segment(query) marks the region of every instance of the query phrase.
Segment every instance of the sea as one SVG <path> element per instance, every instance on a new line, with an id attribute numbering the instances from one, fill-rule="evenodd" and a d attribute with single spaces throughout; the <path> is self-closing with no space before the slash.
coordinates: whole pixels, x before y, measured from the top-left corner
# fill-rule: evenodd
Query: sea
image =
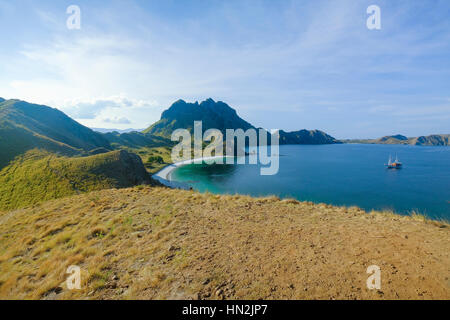
<path id="1" fill-rule="evenodd" d="M 299 200 L 343 206 L 356 206 L 366 210 L 387 210 L 406 215 L 413 213 L 423 214 L 433 219 L 450 220 L 450 147 L 366 144 L 336 144 L 332 145 L 282 145 L 279 150 L 279 170 L 277 174 L 269 176 L 260 175 L 260 165 L 243 164 L 223 165 L 191 164 L 179 167 L 171 175 L 172 180 L 186 185 L 201 192 L 208 192 L 216 194 L 241 194 L 255 196 L 265 196 L 274 195 L 283 198 L 294 198 Z M 403 163 L 402 169 L 387 169 L 385 165 L 390 157 L 397 158 Z"/>

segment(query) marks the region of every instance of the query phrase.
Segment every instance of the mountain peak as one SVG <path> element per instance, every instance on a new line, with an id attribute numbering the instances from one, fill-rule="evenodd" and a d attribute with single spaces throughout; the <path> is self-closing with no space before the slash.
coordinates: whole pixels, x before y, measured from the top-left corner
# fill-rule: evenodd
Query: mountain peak
<path id="1" fill-rule="evenodd" d="M 235 110 L 222 101 L 216 102 L 211 98 L 209 98 L 199 104 L 197 103 L 188 103 L 182 100 L 179 100 L 172 104 L 171 107 L 163 112 L 160 120 L 144 131 L 144 133 L 149 133 L 166 137 L 170 137 L 173 131 L 177 129 L 193 129 L 194 121 L 202 121 L 204 130 L 211 128 L 215 128 L 224 132 L 227 129 L 236 129 L 240 128 L 246 130 L 254 126 L 239 117 Z"/>
<path id="2" fill-rule="evenodd" d="M 204 101 L 199 104 L 201 105 L 214 105 L 217 103 L 211 98 L 209 98 Z"/>
<path id="3" fill-rule="evenodd" d="M 217 129 L 225 134 L 226 129 L 242 129 L 245 131 L 249 129 L 255 129 L 255 127 L 240 117 L 234 109 L 224 102 L 220 101 L 215 101 L 211 98 L 209 98 L 199 104 L 197 103 L 187 103 L 182 100 L 178 100 L 168 109 L 163 112 L 160 120 L 142 132 L 165 137 L 170 138 L 173 131 L 177 129 L 186 129 L 192 132 L 195 121 L 202 121 L 202 125 L 203 131 L 213 128 Z M 314 130 L 310 131 L 302 130 L 291 132 L 280 131 L 280 144 L 322 144 L 339 143 L 336 139 L 319 130 Z"/>
<path id="4" fill-rule="evenodd" d="M 171 106 L 171 107 L 175 105 L 186 104 L 187 104 L 186 101 L 183 100 L 183 99 L 179 99 L 175 101 Z"/>

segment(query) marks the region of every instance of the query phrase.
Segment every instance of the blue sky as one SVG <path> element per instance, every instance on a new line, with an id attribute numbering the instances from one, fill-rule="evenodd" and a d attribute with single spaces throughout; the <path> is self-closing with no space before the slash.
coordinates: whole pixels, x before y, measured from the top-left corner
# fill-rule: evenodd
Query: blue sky
<path id="1" fill-rule="evenodd" d="M 161 112 L 179 97 L 188 101 L 200 101 L 209 97 L 227 102 L 245 119 L 257 126 L 289 130 L 320 129 L 338 138 L 374 137 L 399 133 L 411 136 L 450 132 L 450 1 L 373 0 L 307 1 L 212 0 L 98 1 L 62 1 L 0 0 L 0 97 L 15 98 L 57 107 L 84 124 L 92 127 L 123 128 L 144 128 L 159 119 Z M 381 30 L 367 30 L 367 7 L 373 3 L 381 8 Z M 68 30 L 66 8 L 74 3 L 81 8 L 81 30 Z"/>

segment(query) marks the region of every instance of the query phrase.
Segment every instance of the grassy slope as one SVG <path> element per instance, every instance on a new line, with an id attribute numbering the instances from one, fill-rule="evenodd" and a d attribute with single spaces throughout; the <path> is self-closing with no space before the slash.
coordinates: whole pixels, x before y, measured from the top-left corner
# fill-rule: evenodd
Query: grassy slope
<path id="1" fill-rule="evenodd" d="M 180 298 L 225 299 L 305 299 L 450 299 L 449 269 L 450 261 L 450 230 L 448 224 L 427 221 L 419 217 L 403 217 L 391 214 L 374 213 L 368 214 L 356 208 L 344 208 L 272 198 L 257 199 L 244 196 L 221 196 L 156 187 L 139 187 L 131 189 L 104 190 L 48 202 L 32 208 L 0 214 L 0 298 L 66 299 L 75 298 L 106 299 L 176 299 Z M 80 266 L 82 271 L 82 290 L 70 291 L 65 288 L 66 268 L 74 264 Z M 374 264 L 381 267 L 382 289 L 378 291 L 366 289 L 367 267 Z"/>
<path id="2" fill-rule="evenodd" d="M 0 119 L 8 122 L 12 125 L 26 129 L 30 131 L 71 146 L 75 148 L 82 149 L 88 151 L 100 147 L 109 148 L 109 142 L 100 134 L 80 124 L 66 115 L 62 112 L 56 109 L 41 105 L 31 104 L 24 101 L 16 100 L 8 100 L 0 104 Z"/>
<path id="3" fill-rule="evenodd" d="M 6 210 L 26 206 L 47 200 L 89 191 L 115 187 L 130 187 L 142 181 L 134 180 L 132 174 L 146 176 L 139 169 L 127 167 L 127 160 L 120 151 L 116 151 L 87 157 L 77 157 L 71 158 L 58 156 L 44 151 L 33 150 L 20 157 L 0 171 L 0 210 Z M 144 178 L 149 181 L 148 177 Z"/>
<path id="4" fill-rule="evenodd" d="M 116 157 L 121 153 L 100 154 L 107 153 L 112 149 L 125 150 L 139 153 L 150 172 L 156 171 L 167 164 L 147 162 L 150 155 L 161 154 L 166 161 L 170 161 L 168 156 L 172 142 L 166 139 L 140 133 L 114 134 L 102 135 L 78 123 L 60 111 L 49 107 L 33 104 L 18 100 L 0 100 L 0 210 L 16 208 L 46 200 L 88 191 L 114 187 L 128 187 L 133 185 L 127 180 L 123 165 Z M 99 155 L 95 157 L 80 157 L 88 155 Z M 46 151 L 30 151 L 38 148 Z M 61 156 L 78 157 L 70 159 Z"/>
<path id="5" fill-rule="evenodd" d="M 140 156 L 146 168 L 149 173 L 153 174 L 159 171 L 168 165 L 172 163 L 171 154 L 171 147 L 165 146 L 155 147 L 149 148 L 145 147 L 136 149 L 132 148 L 126 149 L 129 151 L 135 153 Z M 149 157 L 154 157 L 159 156 L 164 159 L 162 163 L 153 161 L 149 161 Z"/>
<path id="6" fill-rule="evenodd" d="M 25 153 L 33 148 L 40 147 L 52 152 L 70 156 L 78 155 L 82 154 L 82 150 L 54 140 L 30 131 L 24 128 L 11 125 L 10 123 L 0 121 L 0 169 L 6 166 L 16 157 Z"/>
<path id="7" fill-rule="evenodd" d="M 147 133 L 147 134 L 135 132 L 130 133 L 125 133 L 121 134 L 113 133 L 109 133 L 105 134 L 106 139 L 110 142 L 113 147 L 117 149 L 122 149 L 136 154 L 140 156 L 148 171 L 153 174 L 160 170 L 165 166 L 171 163 L 171 149 L 175 143 L 163 137 L 157 136 Z M 158 156 L 162 157 L 164 161 L 161 164 L 153 161 L 148 161 L 150 156 Z"/>
<path id="8" fill-rule="evenodd" d="M 8 165 L 10 161 L 30 150 L 36 148 L 44 149 L 54 153 L 70 156 L 86 154 L 93 149 L 111 149 L 108 141 L 100 134 L 78 123 L 60 111 L 49 107 L 32 104 L 18 100 L 8 100 L 4 101 L 0 101 L 0 169 Z"/>

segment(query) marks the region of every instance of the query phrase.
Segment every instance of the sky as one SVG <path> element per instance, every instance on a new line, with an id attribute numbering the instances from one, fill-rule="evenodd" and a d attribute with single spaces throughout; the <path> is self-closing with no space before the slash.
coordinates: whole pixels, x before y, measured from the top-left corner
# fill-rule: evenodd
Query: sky
<path id="1" fill-rule="evenodd" d="M 274 0 L 146 0 L 106 1 L 0 0 L 0 97 L 8 99 L 15 98 L 58 108 L 84 125 L 97 128 L 142 129 L 160 119 L 161 112 L 178 99 L 194 102 L 211 98 L 228 103 L 243 118 L 258 127 L 291 131 L 302 129 L 320 129 L 337 138 L 371 138 L 394 134 L 413 136 L 450 132 L 450 0 L 411 1 L 355 0 L 324 1 Z M 369 30 L 366 24 L 369 5 L 378 5 L 381 11 L 381 30 Z M 67 29 L 67 7 L 77 4 L 81 11 L 81 30 Z"/>

